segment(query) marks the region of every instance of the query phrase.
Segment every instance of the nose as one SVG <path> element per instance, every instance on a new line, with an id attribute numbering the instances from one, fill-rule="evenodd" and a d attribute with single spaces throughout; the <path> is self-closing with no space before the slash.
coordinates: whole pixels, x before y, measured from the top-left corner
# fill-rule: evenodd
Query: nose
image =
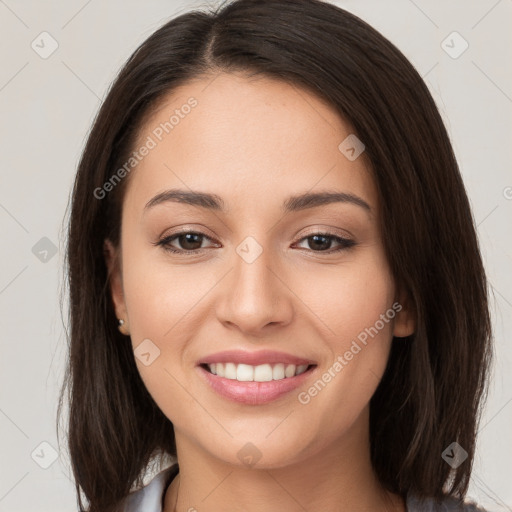
<path id="1" fill-rule="evenodd" d="M 283 268 L 269 250 L 264 250 L 253 260 L 245 257 L 243 252 L 234 254 L 233 261 L 233 267 L 226 278 L 222 280 L 223 284 L 216 299 L 216 312 L 218 320 L 230 329 L 237 329 L 248 336 L 259 337 L 266 336 L 272 330 L 283 327 L 291 322 L 294 313 L 292 292 L 286 283 L 287 280 Z"/>

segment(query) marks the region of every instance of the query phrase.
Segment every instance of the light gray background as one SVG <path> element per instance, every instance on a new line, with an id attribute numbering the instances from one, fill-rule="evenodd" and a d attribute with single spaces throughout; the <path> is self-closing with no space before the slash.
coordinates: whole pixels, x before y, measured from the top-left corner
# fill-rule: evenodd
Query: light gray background
<path id="1" fill-rule="evenodd" d="M 1 143 L 0 200 L 1 255 L 0 276 L 1 345 L 0 362 L 0 511 L 76 511 L 74 491 L 69 480 L 69 458 L 64 446 L 59 447 L 55 430 L 56 400 L 63 373 L 66 352 L 65 333 L 59 305 L 63 259 L 63 219 L 79 155 L 90 125 L 111 80 L 134 49 L 169 18 L 204 3 L 166 0 L 130 1 L 70 0 L 66 1 L 0 0 L 0 139 Z M 469 495 L 493 511 L 512 511 L 512 371 L 512 352 L 509 341 L 512 324 L 511 222 L 512 218 L 511 127 L 512 91 L 511 55 L 512 51 L 512 0 L 446 1 L 407 0 L 341 0 L 334 3 L 362 17 L 397 45 L 425 78 L 447 124 L 470 198 L 493 293 L 492 302 L 497 354 L 492 387 L 480 431 L 478 451 Z M 48 58 L 43 60 L 30 46 L 44 30 L 50 33 L 60 47 Z M 463 42 L 452 35 L 442 47 L 442 42 L 455 30 L 470 44 L 467 50 L 455 59 L 445 51 L 458 52 Z M 60 455 L 46 470 L 40 466 L 52 463 L 52 449 L 41 442 L 49 443 Z M 43 252 L 50 247 L 44 236 L 56 246 L 57 254 Z M 431 148 L 433 159 L 437 148 Z"/>

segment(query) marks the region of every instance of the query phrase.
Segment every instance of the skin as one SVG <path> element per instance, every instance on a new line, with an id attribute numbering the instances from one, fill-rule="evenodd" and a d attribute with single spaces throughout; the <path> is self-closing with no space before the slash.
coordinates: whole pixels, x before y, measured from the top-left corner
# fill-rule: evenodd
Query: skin
<path id="1" fill-rule="evenodd" d="M 229 511 L 336 511 L 405 510 L 402 498 L 384 490 L 372 471 L 369 447 L 369 402 L 385 370 L 393 335 L 401 337 L 414 333 L 415 322 L 404 295 L 396 287 L 387 262 L 379 230 L 379 198 L 364 154 L 350 162 L 337 147 L 352 131 L 329 105 L 307 91 L 274 79 L 222 73 L 191 81 L 170 93 L 142 127 L 139 143 L 192 96 L 199 103 L 131 172 L 123 204 L 121 242 L 118 251 L 106 240 L 107 262 L 112 273 L 111 290 L 117 316 L 124 319 L 134 348 L 147 338 L 159 348 L 160 354 L 148 367 L 135 358 L 141 377 L 159 407 L 174 425 L 180 472 L 166 491 L 164 512 L 198 510 Z M 317 361 L 317 368 L 303 387 L 265 405 L 241 405 L 219 396 L 199 378 L 196 362 L 202 357 L 227 349 L 276 350 Z M 346 352 L 361 331 L 373 325 L 397 300 L 404 308 L 305 406 L 297 400 L 298 392 L 306 390 Z M 351 203 L 335 203 L 283 215 L 280 204 L 291 195 L 323 190 L 353 193 L 369 203 L 371 212 Z M 225 213 L 173 202 L 162 203 L 144 212 L 147 201 L 170 187 L 209 192 L 222 197 L 228 209 Z M 171 254 L 153 243 L 182 227 L 206 234 L 194 247 L 204 247 L 203 252 L 192 256 Z M 308 237 L 324 231 L 356 241 L 356 246 L 336 252 L 336 239 L 321 240 L 327 249 L 320 251 Z M 247 236 L 253 236 L 264 252 L 250 265 L 235 250 Z M 250 468 L 239 459 L 236 453 L 249 442 L 256 446 L 262 458 Z M 171 246 L 187 250 L 186 240 L 175 239 Z"/>

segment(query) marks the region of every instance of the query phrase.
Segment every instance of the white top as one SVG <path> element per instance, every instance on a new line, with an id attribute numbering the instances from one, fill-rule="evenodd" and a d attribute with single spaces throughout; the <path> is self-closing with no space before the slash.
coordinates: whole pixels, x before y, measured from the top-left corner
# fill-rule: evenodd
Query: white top
<path id="1" fill-rule="evenodd" d="M 126 501 L 125 507 L 123 512 L 162 512 L 162 503 L 169 481 L 173 473 L 177 474 L 178 466 L 174 465 L 157 474 L 148 485 L 137 491 L 130 493 Z M 406 501 L 407 512 L 487 512 L 483 509 L 478 507 L 474 504 L 465 504 L 463 507 L 457 506 L 457 501 L 450 499 L 445 500 L 441 506 L 436 506 L 432 500 L 422 501 L 409 494 Z"/>
<path id="2" fill-rule="evenodd" d="M 123 512 L 162 512 L 162 503 L 165 492 L 170 482 L 168 482 L 172 472 L 177 474 L 177 465 L 172 465 L 172 466 L 160 472 L 150 481 L 148 485 L 137 491 L 130 493 L 127 498 Z"/>

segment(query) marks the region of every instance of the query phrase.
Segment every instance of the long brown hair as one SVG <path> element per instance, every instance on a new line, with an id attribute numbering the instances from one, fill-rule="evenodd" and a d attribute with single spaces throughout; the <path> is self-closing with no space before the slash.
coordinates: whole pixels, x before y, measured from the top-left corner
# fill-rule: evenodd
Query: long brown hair
<path id="1" fill-rule="evenodd" d="M 416 315 L 416 332 L 408 338 L 394 339 L 387 369 L 370 403 L 370 435 L 372 463 L 380 482 L 392 492 L 440 498 L 444 495 L 464 496 L 468 487 L 475 448 L 476 434 L 492 353 L 487 284 L 470 206 L 450 141 L 434 101 L 419 74 L 399 50 L 368 24 L 337 6 L 317 0 L 236 0 L 207 11 L 192 11 L 171 20 L 149 37 L 131 56 L 112 85 L 96 117 L 80 161 L 73 190 L 67 246 L 67 264 L 70 301 L 69 362 L 59 404 L 59 417 L 64 397 L 69 399 L 68 440 L 80 511 L 109 512 L 117 509 L 134 484 L 141 485 L 141 476 L 154 451 L 176 455 L 173 425 L 158 408 L 139 377 L 129 337 L 120 335 L 110 295 L 103 246 L 105 237 L 118 245 L 122 202 L 128 176 L 101 199 L 93 193 L 104 185 L 128 159 L 146 114 L 169 92 L 193 78 L 222 71 L 242 71 L 277 78 L 315 93 L 348 121 L 365 145 L 381 204 L 381 231 L 389 264 L 396 282 L 407 291 Z M 467 460 L 454 471 L 440 456 L 445 448 L 456 440 L 468 454 Z"/>

